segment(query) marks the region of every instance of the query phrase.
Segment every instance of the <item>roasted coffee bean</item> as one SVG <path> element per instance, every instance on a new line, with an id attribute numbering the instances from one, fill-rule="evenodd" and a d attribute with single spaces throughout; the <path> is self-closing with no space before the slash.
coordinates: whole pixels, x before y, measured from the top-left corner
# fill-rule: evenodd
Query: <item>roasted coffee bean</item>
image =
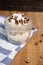
<path id="1" fill-rule="evenodd" d="M 25 58 L 25 62 L 28 63 L 30 62 L 30 58 L 26 57 L 28 58 Z"/>
<path id="2" fill-rule="evenodd" d="M 28 19 L 25 21 L 29 21 L 29 17 Z"/>
<path id="3" fill-rule="evenodd" d="M 39 42 L 42 42 L 42 40 L 39 40 Z"/>
<path id="4" fill-rule="evenodd" d="M 41 59 L 43 59 L 43 56 L 40 56 Z"/>
<path id="5" fill-rule="evenodd" d="M 43 34 L 40 35 L 43 36 Z"/>
<path id="6" fill-rule="evenodd" d="M 34 45 L 38 45 L 38 42 L 35 42 Z"/>

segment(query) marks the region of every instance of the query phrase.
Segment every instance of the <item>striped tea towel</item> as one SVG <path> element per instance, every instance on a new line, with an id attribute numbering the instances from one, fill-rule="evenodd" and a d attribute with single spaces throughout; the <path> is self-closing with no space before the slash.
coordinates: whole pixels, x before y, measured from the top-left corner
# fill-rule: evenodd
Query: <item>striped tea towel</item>
<path id="1" fill-rule="evenodd" d="M 4 23 L 6 17 L 4 16 L 0 16 L 0 65 L 9 65 L 11 62 L 13 58 L 14 58 L 18 51 L 19 51 L 23 48 L 26 43 L 25 44 L 15 45 L 9 42 L 6 35 Z M 36 28 L 32 28 L 31 33 L 31 37 L 35 31 L 36 32 L 37 29 Z"/>

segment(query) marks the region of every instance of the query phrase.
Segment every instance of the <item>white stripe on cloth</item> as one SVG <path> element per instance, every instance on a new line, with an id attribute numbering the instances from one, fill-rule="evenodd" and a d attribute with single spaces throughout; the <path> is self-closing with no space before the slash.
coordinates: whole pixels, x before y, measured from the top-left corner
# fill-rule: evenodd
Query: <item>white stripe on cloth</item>
<path id="1" fill-rule="evenodd" d="M 0 62 L 0 65 L 6 65 L 4 63 Z"/>
<path id="2" fill-rule="evenodd" d="M 0 23 L 4 24 L 5 18 L 7 17 L 1 16 L 0 17 Z"/>
<path id="3" fill-rule="evenodd" d="M 17 50 L 16 52 L 15 50 L 11 52 L 8 56 L 10 59 L 13 59 L 17 53 Z"/>
<path id="4" fill-rule="evenodd" d="M 0 27 L 0 33 L 1 33 L 6 36 L 6 32 L 5 29 L 4 29 Z"/>
<path id="5" fill-rule="evenodd" d="M 17 48 L 18 46 L 17 45 L 13 45 L 13 44 L 1 39 L 0 40 L 0 46 L 8 50 L 13 50 Z"/>
<path id="6" fill-rule="evenodd" d="M 0 63 L 5 57 L 6 59 L 7 55 L 4 55 L 4 54 L 0 52 Z"/>

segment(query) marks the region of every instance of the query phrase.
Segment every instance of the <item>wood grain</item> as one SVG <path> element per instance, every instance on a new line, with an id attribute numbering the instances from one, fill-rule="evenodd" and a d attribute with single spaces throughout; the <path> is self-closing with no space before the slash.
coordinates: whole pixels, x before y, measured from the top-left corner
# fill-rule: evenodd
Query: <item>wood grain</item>
<path id="1" fill-rule="evenodd" d="M 33 22 L 33 25 L 35 25 L 37 29 L 37 32 L 30 38 L 32 39 L 29 39 L 23 49 L 19 52 L 17 54 L 13 60 L 10 65 L 43 65 L 43 36 L 40 35 L 43 34 L 43 12 L 24 12 L 25 14 L 26 15 L 31 17 Z M 10 15 L 15 12 L 13 11 L 0 11 L 0 14 L 3 15 L 9 16 Z M 30 63 L 25 63 L 25 58 L 28 57 L 30 58 Z M 37 41 L 38 45 L 35 44 Z M 42 42 L 39 41 L 42 40 Z M 42 58 L 40 58 L 41 55 Z"/>
<path id="2" fill-rule="evenodd" d="M 35 25 L 37 27 L 37 31 L 27 43 L 21 51 L 16 55 L 11 64 L 12 65 L 43 65 L 43 59 L 40 58 L 40 56 L 43 56 L 43 38 L 41 35 L 43 32 L 43 11 L 42 13 L 40 12 L 26 12 L 28 13 L 24 13 L 29 16 L 33 19 L 34 26 Z M 30 63 L 26 64 L 28 63 L 25 63 L 25 58 L 28 57 L 30 58 Z M 35 45 L 35 42 L 38 42 L 38 45 Z M 40 38 L 42 41 L 42 42 L 39 42 Z"/>

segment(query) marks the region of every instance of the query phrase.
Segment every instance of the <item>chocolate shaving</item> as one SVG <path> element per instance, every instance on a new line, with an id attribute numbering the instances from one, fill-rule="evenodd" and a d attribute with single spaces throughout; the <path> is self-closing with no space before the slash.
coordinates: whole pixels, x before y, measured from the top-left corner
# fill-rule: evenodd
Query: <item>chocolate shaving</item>
<path id="1" fill-rule="evenodd" d="M 12 18 L 13 20 L 13 16 L 11 16 L 8 20 L 10 23 Z"/>
<path id="2" fill-rule="evenodd" d="M 13 16 L 11 16 L 10 19 L 13 19 Z"/>
<path id="3" fill-rule="evenodd" d="M 23 20 L 22 19 L 18 21 L 21 22 L 19 23 L 23 24 Z"/>
<path id="4" fill-rule="evenodd" d="M 17 20 L 15 18 L 15 24 L 19 25 L 17 24 L 19 24 Z"/>
<path id="5" fill-rule="evenodd" d="M 18 16 L 15 16 L 15 18 L 16 20 Z"/>

